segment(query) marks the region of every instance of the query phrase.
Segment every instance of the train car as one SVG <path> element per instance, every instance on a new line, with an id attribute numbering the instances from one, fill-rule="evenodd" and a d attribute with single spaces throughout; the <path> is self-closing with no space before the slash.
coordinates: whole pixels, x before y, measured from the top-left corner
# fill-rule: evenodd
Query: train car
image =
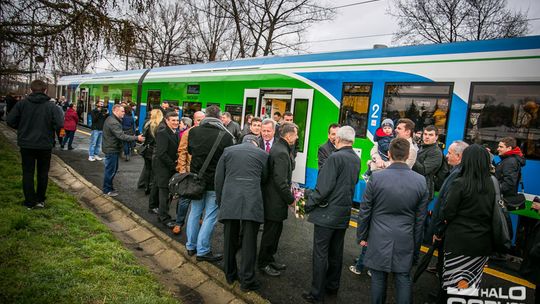
<path id="1" fill-rule="evenodd" d="M 353 127 L 356 131 L 355 151 L 362 157 L 362 173 L 366 170 L 374 132 L 384 118 L 396 119 L 403 117 L 413 119 L 418 130 L 427 125 L 435 125 L 440 131 L 439 140 L 445 147 L 455 140 L 487 144 L 494 152 L 499 139 L 508 136 L 516 137 L 527 159 L 527 163 L 522 172 L 525 192 L 529 202 L 536 195 L 540 195 L 540 122 L 540 35 L 520 38 L 349 51 L 303 55 L 266 57 L 157 68 L 142 70 L 65 77 L 60 80 L 61 91 L 70 91 L 72 100 L 81 99 L 87 111 L 99 99 L 107 103 L 129 101 L 136 102 L 140 128 L 149 109 L 165 101 L 181 107 L 181 115 L 188 116 L 211 105 L 216 105 L 230 114 L 243 127 L 245 114 L 271 118 L 274 112 L 292 111 L 299 128 L 299 147 L 293 179 L 306 187 L 314 187 L 317 175 L 317 148 L 326 142 L 328 125 L 335 122 Z M 354 200 L 359 203 L 366 182 L 362 180 L 357 185 Z M 521 210 L 515 213 L 513 220 L 517 224 L 517 214 L 531 218 L 540 218 L 535 213 Z"/>

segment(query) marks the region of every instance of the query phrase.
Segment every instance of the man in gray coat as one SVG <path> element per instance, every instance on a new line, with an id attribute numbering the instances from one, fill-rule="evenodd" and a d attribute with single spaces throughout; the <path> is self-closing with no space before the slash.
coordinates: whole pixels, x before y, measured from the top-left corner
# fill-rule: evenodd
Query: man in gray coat
<path id="1" fill-rule="evenodd" d="M 420 248 L 423 231 L 423 227 L 428 201 L 428 193 L 425 178 L 421 175 L 411 170 L 406 162 L 409 156 L 410 143 L 407 139 L 397 138 L 391 142 L 389 150 L 390 165 L 384 170 L 374 172 L 366 187 L 360 207 L 357 234 L 357 239 L 361 246 L 368 246 L 364 260 L 364 265 L 371 270 L 371 303 L 386 303 L 386 285 L 388 274 L 393 273 L 396 286 L 396 303 L 412 303 L 412 294 L 410 273 L 416 254 Z"/>
<path id="2" fill-rule="evenodd" d="M 349 126 L 344 126 L 337 131 L 335 142 L 337 150 L 330 155 L 318 175 L 316 188 L 308 198 L 306 210 L 309 214 L 308 221 L 314 223 L 313 264 L 313 275 L 310 292 L 301 295 L 307 302 L 315 303 L 323 300 L 324 294 L 336 294 L 339 288 L 343 256 L 344 238 L 346 230 L 349 225 L 355 186 L 358 181 L 360 169 L 360 160 L 357 154 L 353 151 L 352 146 L 355 139 L 355 130 Z"/>
<path id="3" fill-rule="evenodd" d="M 242 144 L 226 148 L 217 165 L 215 179 L 216 202 L 220 208 L 219 221 L 224 224 L 224 270 L 227 281 L 230 285 L 238 278 L 241 284 L 241 289 L 245 291 L 256 290 L 260 288 L 260 284 L 255 278 L 255 267 L 257 248 L 257 236 L 260 224 L 264 222 L 264 209 L 261 184 L 265 182 L 267 174 L 267 168 L 268 154 L 258 148 L 258 137 L 251 135 L 245 135 Z M 241 244 L 241 261 L 239 269 L 237 267 L 236 254 Z"/>
<path id="4" fill-rule="evenodd" d="M 136 141 L 143 142 L 145 138 L 141 135 L 135 136 L 125 134 L 122 129 L 121 121 L 125 114 L 125 110 L 123 106 L 119 104 L 115 104 L 112 109 L 113 115 L 106 118 L 103 128 L 103 142 L 102 149 L 105 154 L 105 164 L 103 188 L 103 194 L 113 197 L 119 194 L 113 189 L 113 180 L 118 168 L 118 161 L 120 152 L 124 141 L 128 141 L 132 142 Z"/>

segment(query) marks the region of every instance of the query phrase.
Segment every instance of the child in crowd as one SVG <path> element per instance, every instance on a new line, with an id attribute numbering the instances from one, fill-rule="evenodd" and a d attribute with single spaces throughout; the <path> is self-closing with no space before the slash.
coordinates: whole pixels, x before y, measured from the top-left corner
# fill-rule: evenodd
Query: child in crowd
<path id="1" fill-rule="evenodd" d="M 389 161 L 388 152 L 390 143 L 395 137 L 393 133 L 394 125 L 393 121 L 390 119 L 384 119 L 380 127 L 375 132 L 374 140 L 377 144 L 377 151 L 383 161 Z M 364 175 L 364 179 L 368 180 L 374 170 L 375 171 L 383 168 L 378 167 L 375 161 L 371 160 L 367 162 L 368 168 Z"/>

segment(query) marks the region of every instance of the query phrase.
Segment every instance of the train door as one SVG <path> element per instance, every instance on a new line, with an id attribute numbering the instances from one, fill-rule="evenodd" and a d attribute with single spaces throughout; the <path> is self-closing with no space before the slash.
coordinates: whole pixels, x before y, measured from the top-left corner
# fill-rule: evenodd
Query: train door
<path id="1" fill-rule="evenodd" d="M 77 108 L 79 116 L 79 121 L 81 121 L 83 125 L 88 125 L 91 123 L 88 119 L 88 115 L 91 111 L 92 110 L 89 95 L 89 89 L 85 88 L 81 88 L 79 92 L 79 98 L 77 101 Z"/>
<path id="2" fill-rule="evenodd" d="M 298 137 L 298 147 L 296 159 L 296 166 L 293 172 L 293 181 L 304 184 L 305 181 L 309 135 L 313 96 L 313 89 L 245 89 L 242 117 L 242 126 L 245 122 L 245 116 L 248 114 L 258 116 L 262 119 L 271 118 L 276 111 L 282 114 L 287 111 L 293 112 L 294 117 L 294 122 L 299 126 Z"/>

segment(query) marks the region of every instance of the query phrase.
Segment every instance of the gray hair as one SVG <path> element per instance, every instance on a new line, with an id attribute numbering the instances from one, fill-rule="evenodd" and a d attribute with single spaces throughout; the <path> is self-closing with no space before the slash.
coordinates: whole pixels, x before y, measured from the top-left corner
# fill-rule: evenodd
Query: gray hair
<path id="1" fill-rule="evenodd" d="M 123 108 L 125 107 L 120 104 L 114 104 L 112 108 L 113 113 L 117 108 Z"/>
<path id="2" fill-rule="evenodd" d="M 272 124 L 272 127 L 275 128 L 275 126 L 276 122 L 272 119 L 271 118 L 267 118 L 262 121 L 262 125 Z"/>
<path id="3" fill-rule="evenodd" d="M 192 125 L 192 119 L 188 117 L 182 117 L 181 120 L 182 123 L 183 121 L 184 125 L 186 125 L 189 129 Z"/>
<path id="4" fill-rule="evenodd" d="M 257 147 L 259 146 L 258 141 L 258 137 L 254 135 L 248 134 L 243 137 L 242 143 L 251 142 L 249 143 L 254 143 Z"/>
<path id="5" fill-rule="evenodd" d="M 284 138 L 288 133 L 293 133 L 296 129 L 298 132 L 298 127 L 297 125 L 293 123 L 288 122 L 283 124 L 282 124 L 279 131 L 280 131 L 280 137 Z"/>
<path id="6" fill-rule="evenodd" d="M 464 150 L 469 146 L 469 144 L 461 140 L 457 140 L 452 142 L 451 146 L 453 146 L 453 149 L 456 154 L 462 155 Z"/>
<path id="7" fill-rule="evenodd" d="M 349 143 L 354 143 L 355 137 L 355 130 L 350 126 L 342 126 L 337 132 L 336 137 L 340 138 L 343 141 Z"/>

